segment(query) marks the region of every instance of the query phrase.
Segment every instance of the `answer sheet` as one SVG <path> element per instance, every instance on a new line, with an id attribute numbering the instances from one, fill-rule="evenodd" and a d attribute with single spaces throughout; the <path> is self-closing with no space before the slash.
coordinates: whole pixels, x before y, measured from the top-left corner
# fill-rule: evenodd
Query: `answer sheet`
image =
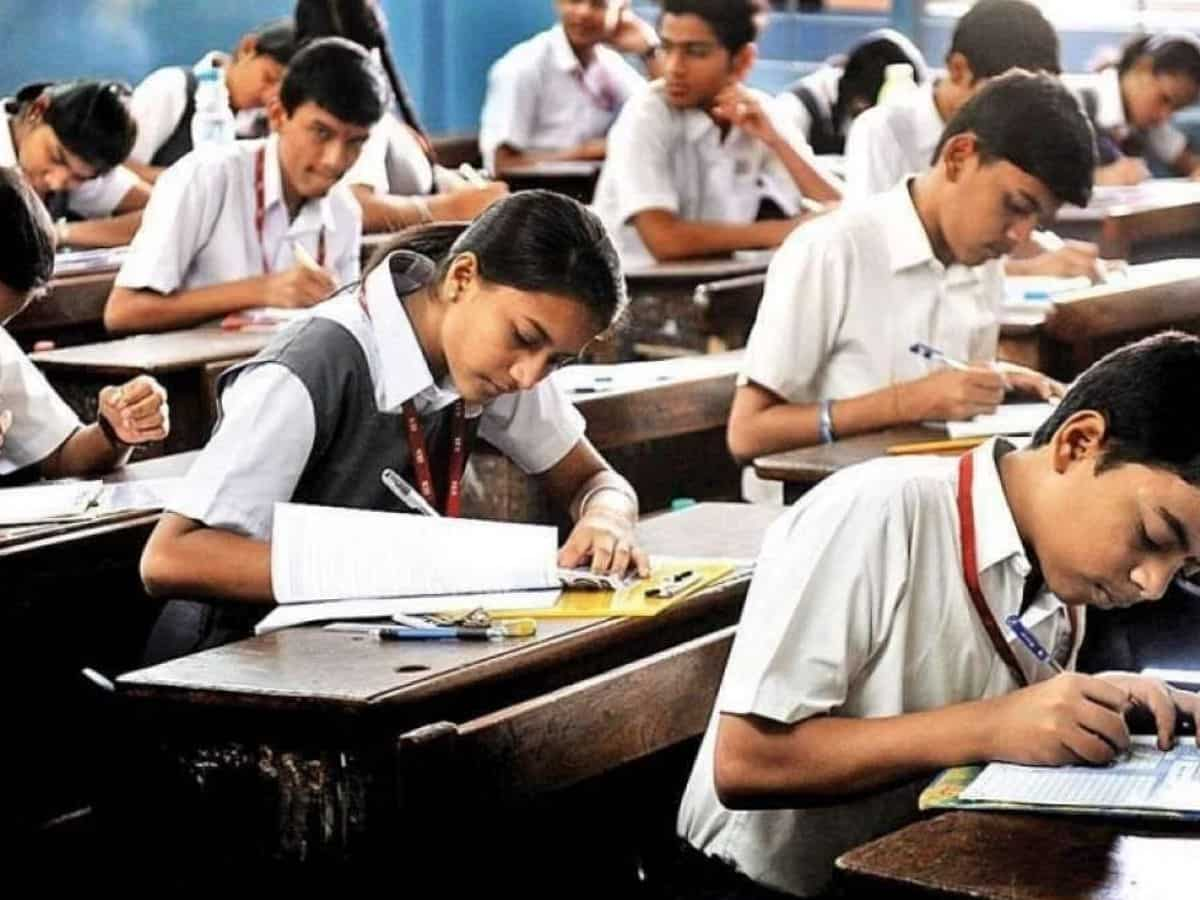
<path id="1" fill-rule="evenodd" d="M 986 437 L 994 435 L 1022 435 L 1034 433 L 1053 411 L 1054 407 L 1051 403 L 1010 403 L 999 406 L 994 413 L 976 416 L 968 421 L 955 421 L 946 423 L 946 429 L 950 438 L 954 439 L 970 437 Z"/>

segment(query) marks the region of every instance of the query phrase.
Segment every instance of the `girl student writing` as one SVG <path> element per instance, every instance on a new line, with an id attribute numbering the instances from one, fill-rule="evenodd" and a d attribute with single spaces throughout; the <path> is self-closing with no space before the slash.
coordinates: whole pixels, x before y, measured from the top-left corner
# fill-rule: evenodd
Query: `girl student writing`
<path id="1" fill-rule="evenodd" d="M 133 148 L 137 129 L 128 107 L 129 89 L 119 82 L 78 81 L 55 84 L 33 84 L 20 89 L 14 98 L 3 101 L 3 125 L 0 129 L 0 165 L 19 167 L 56 220 L 56 237 L 59 245 L 114 246 L 128 244 L 140 223 L 140 211 L 149 199 L 150 187 L 122 164 Z"/>
<path id="2" fill-rule="evenodd" d="M 318 307 L 314 317 L 287 330 L 257 357 L 225 373 L 219 385 L 223 418 L 143 551 L 141 574 L 151 594 L 219 597 L 247 601 L 259 616 L 272 601 L 271 542 L 273 503 L 286 501 L 409 512 L 381 483 L 381 470 L 393 467 L 437 509 L 453 516 L 472 431 L 502 451 L 568 507 L 576 523 L 557 560 L 562 567 L 589 563 L 594 571 L 648 573 L 648 559 L 633 540 L 638 498 L 626 480 L 609 468 L 584 435 L 583 419 L 547 375 L 612 326 L 627 304 L 617 253 L 595 215 L 572 199 L 542 191 L 528 191 L 501 200 L 470 225 L 428 225 L 400 234 L 368 270 L 360 286 Z"/>

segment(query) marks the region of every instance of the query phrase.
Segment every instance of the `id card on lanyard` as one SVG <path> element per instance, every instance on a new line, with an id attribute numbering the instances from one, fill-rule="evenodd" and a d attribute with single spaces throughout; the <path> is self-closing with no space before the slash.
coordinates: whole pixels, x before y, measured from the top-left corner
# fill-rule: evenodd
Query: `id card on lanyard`
<path id="1" fill-rule="evenodd" d="M 1020 687 L 1026 687 L 1029 683 L 999 625 L 987 604 L 981 589 L 978 573 L 972 491 L 973 479 L 973 453 L 967 453 L 960 457 L 958 469 L 957 503 L 960 522 L 960 535 L 962 551 L 963 576 L 971 601 L 992 645 Z M 1074 610 L 1068 606 L 1067 611 L 1073 643 L 1077 627 Z"/>
<path id="2" fill-rule="evenodd" d="M 265 221 L 265 144 L 258 148 L 255 160 L 255 197 L 256 201 L 255 218 L 255 224 L 262 260 L 262 275 L 270 274 L 272 270 L 265 243 L 264 233 Z M 319 266 L 324 267 L 325 263 L 325 229 L 322 224 L 318 237 L 316 260 Z"/>

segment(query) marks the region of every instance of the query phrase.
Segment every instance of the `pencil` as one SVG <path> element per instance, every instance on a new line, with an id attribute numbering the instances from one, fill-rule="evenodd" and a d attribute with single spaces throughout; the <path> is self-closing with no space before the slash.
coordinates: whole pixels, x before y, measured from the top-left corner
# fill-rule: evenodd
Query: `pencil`
<path id="1" fill-rule="evenodd" d="M 888 446 L 885 454 L 892 455 L 905 455 L 946 452 L 971 449 L 978 446 L 986 441 L 988 437 L 968 437 L 964 438 L 928 441 Z"/>
<path id="2" fill-rule="evenodd" d="M 295 259 L 300 265 L 313 271 L 320 271 L 321 267 L 308 251 L 297 241 L 293 241 L 293 255 Z"/>

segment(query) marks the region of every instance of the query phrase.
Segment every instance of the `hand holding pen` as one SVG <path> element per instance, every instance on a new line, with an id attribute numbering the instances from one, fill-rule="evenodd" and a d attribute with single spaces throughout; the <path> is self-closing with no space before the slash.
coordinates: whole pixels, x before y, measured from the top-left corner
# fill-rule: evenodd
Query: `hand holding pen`
<path id="1" fill-rule="evenodd" d="M 893 386 L 897 424 L 907 424 L 935 420 L 945 421 L 970 419 L 976 415 L 993 412 L 1003 400 L 1008 384 L 1003 375 L 990 365 L 971 365 L 947 356 L 936 349 L 921 343 L 915 343 L 909 347 L 911 352 L 933 362 L 941 364 L 946 367 L 917 380 Z"/>

